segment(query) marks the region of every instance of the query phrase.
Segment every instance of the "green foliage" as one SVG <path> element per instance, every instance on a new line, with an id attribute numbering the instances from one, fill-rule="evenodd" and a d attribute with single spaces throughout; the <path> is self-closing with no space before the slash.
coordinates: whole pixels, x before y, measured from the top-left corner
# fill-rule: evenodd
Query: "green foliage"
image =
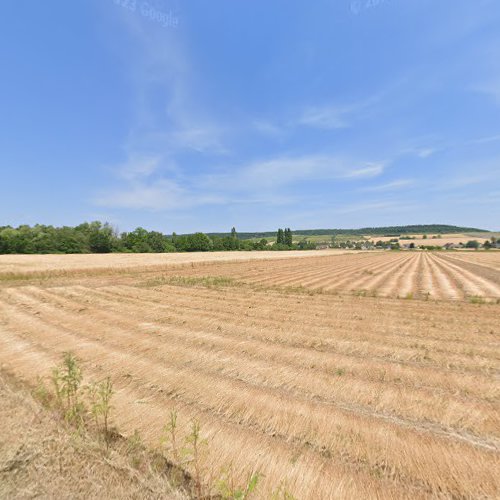
<path id="1" fill-rule="evenodd" d="M 257 488 L 260 477 L 259 473 L 251 473 L 245 485 L 243 486 L 236 484 L 234 477 L 234 473 L 231 465 L 228 469 L 224 470 L 216 484 L 218 492 L 222 499 L 227 500 L 247 500 Z"/>
<path id="2" fill-rule="evenodd" d="M 64 352 L 62 364 L 53 368 L 51 378 L 54 391 L 53 396 L 40 379 L 33 395 L 48 407 L 55 407 L 62 415 L 67 423 L 75 425 L 80 429 L 87 426 L 90 421 L 88 417 L 91 416 L 96 428 L 104 437 L 108 449 L 111 435 L 109 424 L 109 416 L 112 408 L 111 400 L 114 393 L 112 383 L 109 377 L 97 383 L 91 383 L 85 386 L 81 385 L 83 377 L 77 358 L 71 352 Z"/>
<path id="3" fill-rule="evenodd" d="M 133 434 L 127 440 L 127 454 L 128 454 L 131 466 L 135 468 L 135 469 L 139 469 L 143 463 L 144 459 L 144 454 L 146 450 L 146 447 L 137 429 L 135 429 Z"/>
<path id="4" fill-rule="evenodd" d="M 56 399 L 63 412 L 65 418 L 68 422 L 80 425 L 83 421 L 84 413 L 84 408 L 83 404 L 80 400 L 80 387 L 82 379 L 82 373 L 75 357 L 72 353 L 67 352 L 63 354 L 63 361 L 62 366 L 54 368 L 52 372 L 52 381 L 55 391 Z"/>
<path id="5" fill-rule="evenodd" d="M 87 390 L 91 404 L 90 411 L 94 418 L 97 429 L 101 428 L 108 449 L 109 446 L 109 440 L 110 436 L 109 427 L 109 416 L 111 409 L 111 400 L 113 393 L 112 383 L 110 377 L 108 377 L 101 382 L 88 385 Z"/>
<path id="6" fill-rule="evenodd" d="M 169 454 L 173 457 L 175 463 L 179 465 L 181 461 L 179 452 L 177 432 L 177 412 L 174 410 L 170 412 L 169 419 L 168 423 L 164 427 L 163 431 L 163 435 L 161 439 L 161 443 L 168 446 L 167 450 Z"/>
<path id="7" fill-rule="evenodd" d="M 469 302 L 473 304 L 483 304 L 485 303 L 485 299 L 483 297 L 474 295 L 469 297 Z"/>
<path id="8" fill-rule="evenodd" d="M 203 498 L 204 485 L 202 479 L 202 472 L 203 464 L 202 455 L 207 445 L 207 441 L 201 438 L 201 429 L 198 421 L 194 420 L 191 426 L 191 432 L 185 439 L 185 446 L 183 450 L 183 454 L 185 458 L 185 462 L 191 465 L 193 479 L 194 481 L 197 498 Z"/>
<path id="9" fill-rule="evenodd" d="M 277 489 L 272 492 L 271 496 L 271 500 L 296 500 L 294 496 L 289 492 L 283 483 L 277 488 Z"/>
<path id="10" fill-rule="evenodd" d="M 194 233 L 196 234 L 179 236 L 176 239 L 176 249 L 180 251 L 190 252 L 201 251 L 208 251 L 212 250 L 213 245 L 212 241 L 208 236 L 203 233 Z"/>
<path id="11" fill-rule="evenodd" d="M 476 240 L 471 240 L 467 242 L 465 246 L 467 248 L 472 248 L 477 250 L 478 249 L 480 245 L 478 241 Z"/>
<path id="12" fill-rule="evenodd" d="M 57 227 L 41 225 L 30 226 L 22 225 L 16 228 L 9 226 L 0 227 L 0 254 L 86 253 L 107 253 L 111 252 L 156 253 L 172 252 L 260 250 L 288 250 L 292 249 L 309 250 L 316 248 L 316 244 L 324 242 L 320 235 L 331 235 L 331 245 L 335 248 L 369 249 L 375 245 L 358 237 L 368 235 L 391 235 L 395 237 L 410 233 L 482 232 L 473 228 L 437 225 L 419 226 L 401 226 L 377 228 L 366 228 L 354 230 L 328 229 L 294 231 L 298 243 L 294 245 L 291 228 L 278 229 L 277 233 L 237 233 L 233 226 L 230 233 L 200 233 L 181 235 L 173 233 L 170 237 L 157 231 L 149 231 L 140 227 L 130 232 L 125 232 L 118 235 L 109 223 L 93 222 L 86 222 L 75 227 Z M 396 246 L 391 243 L 378 241 L 375 248 L 389 248 Z M 492 238 L 491 242 L 483 246 L 487 249 L 496 244 L 496 240 Z M 269 247 L 266 237 L 274 238 L 276 243 Z M 480 244 L 472 241 L 468 245 Z M 477 248 L 475 245 L 467 248 Z"/>
<path id="13" fill-rule="evenodd" d="M 276 239 L 276 244 L 279 245 L 284 245 L 285 243 L 285 238 L 283 229 L 279 228 L 277 232 Z"/>
<path id="14" fill-rule="evenodd" d="M 293 246 L 293 241 L 292 232 L 290 228 L 283 229 L 279 228 L 276 234 L 276 244 L 274 249 L 289 249 Z"/>

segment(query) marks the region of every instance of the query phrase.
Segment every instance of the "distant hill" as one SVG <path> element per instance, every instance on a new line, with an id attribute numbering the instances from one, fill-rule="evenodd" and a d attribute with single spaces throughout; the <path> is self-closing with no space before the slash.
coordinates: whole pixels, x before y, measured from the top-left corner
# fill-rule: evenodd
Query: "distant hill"
<path id="1" fill-rule="evenodd" d="M 486 233 L 490 231 L 476 228 L 464 227 L 449 225 L 433 224 L 431 225 L 416 225 L 398 226 L 376 227 L 370 227 L 355 229 L 306 229 L 302 230 L 298 229 L 292 231 L 294 235 L 313 236 L 313 235 L 320 236 L 348 235 L 357 236 L 367 235 L 388 236 L 395 236 L 409 234 L 461 233 L 472 232 Z M 269 232 L 248 232 L 238 233 L 239 239 L 264 238 L 273 238 L 277 235 L 275 231 Z M 217 236 L 222 237 L 230 235 L 230 233 L 206 233 L 210 236 Z"/>

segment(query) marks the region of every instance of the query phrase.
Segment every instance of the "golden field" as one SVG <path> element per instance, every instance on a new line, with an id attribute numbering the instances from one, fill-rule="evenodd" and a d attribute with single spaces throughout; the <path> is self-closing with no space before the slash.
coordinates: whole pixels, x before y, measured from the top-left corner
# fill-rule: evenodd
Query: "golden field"
<path id="1" fill-rule="evenodd" d="M 213 263 L 190 254 L 150 256 L 79 256 L 73 260 L 58 256 L 0 256 L 0 363 L 3 374 L 34 385 L 39 377 L 48 377 L 64 351 L 76 354 L 87 377 L 97 379 L 111 375 L 116 392 L 113 402 L 112 422 L 126 436 L 138 431 L 150 448 L 158 447 L 163 428 L 172 409 L 178 413 L 179 433 L 188 435 L 191 421 L 199 421 L 206 447 L 200 467 L 208 489 L 229 466 L 236 481 L 244 482 L 255 471 L 261 476 L 254 498 L 333 498 L 499 498 L 500 453 L 499 388 L 500 360 L 500 253 L 355 252 L 288 253 L 252 253 L 266 259 L 249 259 L 242 252 L 215 256 Z"/>

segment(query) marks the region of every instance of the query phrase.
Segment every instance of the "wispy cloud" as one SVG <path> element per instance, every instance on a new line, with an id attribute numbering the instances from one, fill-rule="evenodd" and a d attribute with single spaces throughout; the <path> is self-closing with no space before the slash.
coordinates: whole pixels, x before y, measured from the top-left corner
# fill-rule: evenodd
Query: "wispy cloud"
<path id="1" fill-rule="evenodd" d="M 99 206 L 114 208 L 134 209 L 161 210 L 175 209 L 184 203 L 184 190 L 174 182 L 166 179 L 161 179 L 151 183 L 141 182 L 132 185 L 101 192 L 94 200 L 94 203 Z"/>
<path id="2" fill-rule="evenodd" d="M 240 190 L 272 189 L 304 181 L 333 180 L 350 180 L 375 177 L 383 173 L 385 166 L 383 162 L 375 163 L 346 160 L 338 157 L 325 155 L 305 155 L 303 156 L 287 156 L 260 160 L 238 167 L 234 167 L 228 171 L 205 178 L 204 182 L 209 187 L 227 188 L 229 186 L 238 186 Z"/>
<path id="3" fill-rule="evenodd" d="M 127 161 L 127 162 L 114 168 L 116 175 L 128 181 L 132 181 L 152 175 L 158 168 L 160 163 L 160 158 L 157 156 L 154 157 L 150 156 L 132 156 Z"/>
<path id="4" fill-rule="evenodd" d="M 333 106 L 324 106 L 322 107 L 309 107 L 305 109 L 295 122 L 295 124 L 323 129 L 328 129 L 345 128 L 349 126 L 348 118 L 347 116 L 350 110 L 349 108 L 341 108 Z"/>
<path id="5" fill-rule="evenodd" d="M 411 179 L 400 179 L 398 180 L 392 181 L 385 184 L 373 186 L 369 186 L 365 187 L 359 189 L 360 192 L 385 192 L 399 190 L 415 184 L 415 181 Z"/>
<path id="6" fill-rule="evenodd" d="M 494 135 L 492 136 L 487 136 L 476 139 L 469 142 L 471 144 L 483 144 L 495 142 L 500 141 L 500 135 Z"/>
<path id="7" fill-rule="evenodd" d="M 204 100 L 199 98 L 200 79 L 195 70 L 181 32 L 177 30 L 164 30 L 144 23 L 139 16 L 123 15 L 124 23 L 136 45 L 135 55 L 129 60 L 130 76 L 135 88 L 136 98 L 136 122 L 132 128 L 126 146 L 129 151 L 135 150 L 146 144 L 153 154 L 173 154 L 189 150 L 217 155 L 227 153 L 227 148 L 224 144 L 224 138 L 227 133 L 227 129 L 216 120 Z"/>
<path id="8" fill-rule="evenodd" d="M 405 148 L 400 151 L 400 154 L 405 154 L 414 155 L 420 158 L 425 159 L 430 157 L 443 149 L 443 146 L 439 147 L 411 147 Z"/>
<path id="9" fill-rule="evenodd" d="M 427 158 L 434 154 L 436 151 L 436 149 L 430 148 L 425 148 L 427 149 L 422 149 L 415 151 L 418 157 L 419 156 L 421 158 Z"/>
<path id="10" fill-rule="evenodd" d="M 473 88 L 475 91 L 483 94 L 495 101 L 497 105 L 500 105 L 500 77 L 496 78 L 490 79 L 478 84 L 476 84 Z"/>
<path id="11" fill-rule="evenodd" d="M 283 194 L 282 190 L 290 186 L 298 186 L 304 182 L 332 181 L 345 182 L 358 182 L 362 180 L 375 178 L 384 172 L 385 163 L 361 162 L 325 155 L 308 155 L 295 157 L 291 156 L 266 159 L 235 167 L 227 166 L 208 176 L 186 179 L 171 172 L 167 176 L 160 157 L 134 157 L 115 169 L 117 181 L 113 187 L 99 191 L 93 200 L 95 205 L 116 208 L 159 210 L 185 209 L 197 206 L 219 204 L 253 204 L 258 203 L 271 205 L 291 203 L 291 198 Z"/>

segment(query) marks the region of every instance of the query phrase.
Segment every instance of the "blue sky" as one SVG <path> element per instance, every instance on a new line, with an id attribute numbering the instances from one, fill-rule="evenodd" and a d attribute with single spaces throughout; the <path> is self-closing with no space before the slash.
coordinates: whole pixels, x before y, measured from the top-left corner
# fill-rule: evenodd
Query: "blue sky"
<path id="1" fill-rule="evenodd" d="M 73 225 L 85 220 L 105 219 L 125 231 L 141 226 L 166 232 L 227 231 L 234 225 L 241 231 L 273 230 L 282 225 L 297 228 L 355 227 L 423 223 L 446 223 L 500 230 L 500 3 L 496 0 L 327 0 L 306 1 L 164 0 L 3 0 L 0 18 L 0 225 L 36 224 Z"/>

